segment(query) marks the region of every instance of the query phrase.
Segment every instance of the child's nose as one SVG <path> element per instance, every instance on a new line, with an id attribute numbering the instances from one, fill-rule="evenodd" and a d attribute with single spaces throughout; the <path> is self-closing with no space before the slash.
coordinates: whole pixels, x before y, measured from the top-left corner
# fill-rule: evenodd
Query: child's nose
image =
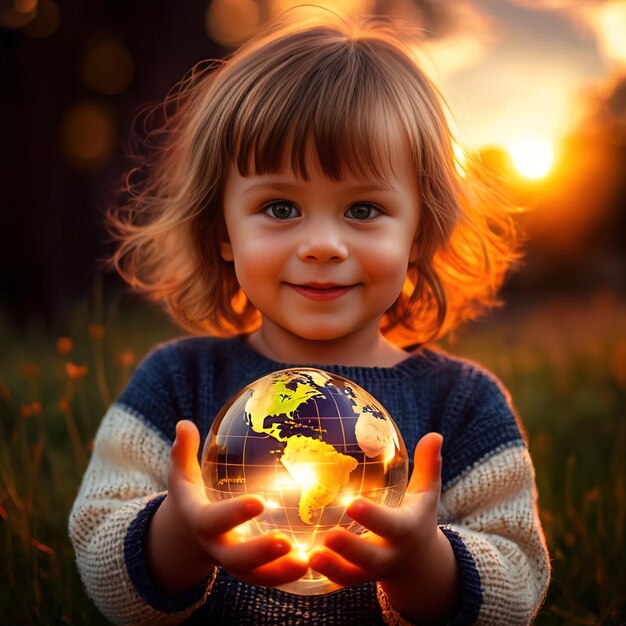
<path id="1" fill-rule="evenodd" d="M 348 248 L 346 243 L 339 233 L 335 229 L 320 227 L 320 228 L 309 232 L 303 237 L 299 244 L 297 252 L 300 259 L 306 261 L 329 262 L 327 261 L 340 262 L 344 260 L 348 257 Z"/>

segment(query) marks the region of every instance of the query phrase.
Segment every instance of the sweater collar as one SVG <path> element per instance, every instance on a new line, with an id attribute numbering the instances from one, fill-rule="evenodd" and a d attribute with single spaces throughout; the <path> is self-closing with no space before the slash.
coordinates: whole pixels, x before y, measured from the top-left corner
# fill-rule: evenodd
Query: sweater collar
<path id="1" fill-rule="evenodd" d="M 246 369 L 268 372 L 302 366 L 318 368 L 349 379 L 362 380 L 387 380 L 412 378 L 419 374 L 423 375 L 425 372 L 432 371 L 433 366 L 441 360 L 441 354 L 436 351 L 422 347 L 407 353 L 407 358 L 392 367 L 372 367 L 331 364 L 307 363 L 284 363 L 272 360 L 255 351 L 246 340 L 246 335 L 240 335 L 226 340 L 230 343 L 229 348 L 238 363 Z"/>

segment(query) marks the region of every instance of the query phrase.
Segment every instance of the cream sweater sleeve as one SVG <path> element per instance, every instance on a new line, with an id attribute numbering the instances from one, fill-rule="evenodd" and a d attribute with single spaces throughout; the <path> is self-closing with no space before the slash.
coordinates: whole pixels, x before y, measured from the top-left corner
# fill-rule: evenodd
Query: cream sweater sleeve
<path id="1" fill-rule="evenodd" d="M 478 616 L 475 623 L 513 626 L 531 623 L 544 600 L 550 576 L 550 564 L 537 510 L 533 468 L 526 446 L 516 445 L 497 452 L 462 475 L 442 493 L 440 511 L 445 531 L 455 551 L 465 585 L 464 593 L 480 595 Z"/>
<path id="2" fill-rule="evenodd" d="M 461 591 L 457 608 L 448 625 L 520 626 L 532 623 L 546 595 L 550 574 L 550 564 L 535 505 L 535 493 L 532 466 L 526 447 L 514 446 L 505 449 L 468 471 L 441 494 L 440 515 L 443 522 L 440 527 L 452 545 L 460 569 Z M 378 597 L 385 623 L 391 626 L 410 626 L 411 622 L 404 619 L 389 602 L 382 589 L 378 586 Z"/>
<path id="3" fill-rule="evenodd" d="M 114 624 L 171 624 L 183 621 L 205 600 L 207 583 L 181 597 L 173 598 L 163 595 L 153 584 L 144 563 L 142 541 L 145 529 L 153 512 L 161 501 L 166 490 L 170 445 L 138 415 L 122 405 L 113 405 L 104 418 L 96 437 L 92 456 L 70 516 L 69 529 L 79 571 L 88 593 L 103 614 Z"/>

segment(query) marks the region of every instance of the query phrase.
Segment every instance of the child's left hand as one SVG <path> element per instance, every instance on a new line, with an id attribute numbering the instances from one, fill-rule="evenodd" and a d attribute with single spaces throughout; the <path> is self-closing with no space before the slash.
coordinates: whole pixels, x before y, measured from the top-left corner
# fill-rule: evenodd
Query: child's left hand
<path id="1" fill-rule="evenodd" d="M 342 529 L 329 531 L 324 548 L 316 549 L 310 556 L 311 567 L 340 585 L 351 586 L 370 581 L 379 581 L 395 608 L 407 617 L 434 619 L 445 617 L 453 608 L 457 593 L 458 575 L 456 560 L 448 540 L 438 527 L 438 509 L 441 487 L 441 454 L 442 436 L 436 433 L 428 433 L 417 443 L 414 458 L 414 470 L 401 506 L 397 508 L 383 506 L 361 497 L 349 505 L 347 513 L 369 531 L 359 536 Z"/>

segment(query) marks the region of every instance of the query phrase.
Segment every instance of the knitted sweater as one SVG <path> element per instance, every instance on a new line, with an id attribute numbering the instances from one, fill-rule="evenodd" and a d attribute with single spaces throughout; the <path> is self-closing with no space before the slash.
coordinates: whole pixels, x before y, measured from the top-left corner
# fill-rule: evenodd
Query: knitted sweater
<path id="1" fill-rule="evenodd" d="M 220 408 L 241 388 L 265 374 L 290 366 L 260 356 L 239 338 L 186 338 L 159 346 L 139 366 L 127 388 L 108 411 L 98 431 L 90 462 L 70 517 L 70 532 L 81 576 L 90 596 L 108 619 L 119 624 L 215 623 L 232 625 L 243 624 L 383 624 L 391 618 L 380 608 L 374 582 L 319 596 L 298 596 L 276 589 L 256 587 L 240 582 L 221 569 L 208 595 L 208 581 L 179 597 L 169 597 L 156 588 L 145 565 L 142 540 L 150 519 L 166 493 L 171 448 L 178 419 L 194 420 L 203 439 Z M 410 456 L 419 438 L 432 430 L 444 435 L 440 522 L 454 552 L 460 569 L 460 599 L 450 624 L 527 624 L 533 619 L 544 597 L 549 577 L 549 561 L 537 513 L 533 468 L 510 399 L 496 379 L 475 364 L 424 348 L 393 367 L 319 366 L 326 370 L 352 380 L 376 397 L 392 415 L 402 433 Z"/>

